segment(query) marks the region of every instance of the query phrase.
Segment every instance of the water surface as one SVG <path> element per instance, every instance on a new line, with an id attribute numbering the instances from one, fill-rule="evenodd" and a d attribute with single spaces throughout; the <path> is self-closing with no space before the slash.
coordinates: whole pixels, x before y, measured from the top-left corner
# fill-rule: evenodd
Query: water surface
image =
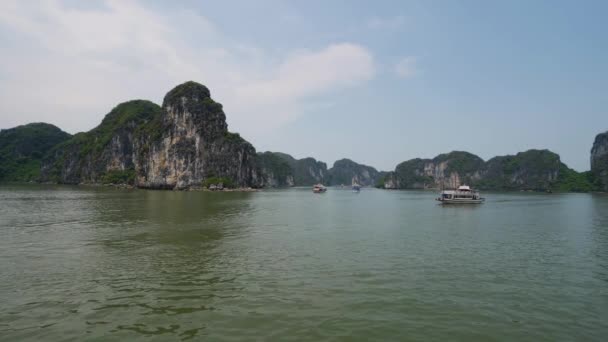
<path id="1" fill-rule="evenodd" d="M 317 196 L 307 189 L 236 193 L 180 192 L 37 185 L 33 186 L 0 186 L 0 341 L 119 340 L 132 341 L 197 340 L 228 341 L 247 340 L 341 341 L 348 340 L 530 340 L 604 340 L 608 335 L 608 195 L 503 193 L 484 194 L 488 202 L 479 206 L 439 206 L 433 200 L 435 193 L 418 191 L 387 191 L 364 189 L 358 194 L 335 188 Z"/>

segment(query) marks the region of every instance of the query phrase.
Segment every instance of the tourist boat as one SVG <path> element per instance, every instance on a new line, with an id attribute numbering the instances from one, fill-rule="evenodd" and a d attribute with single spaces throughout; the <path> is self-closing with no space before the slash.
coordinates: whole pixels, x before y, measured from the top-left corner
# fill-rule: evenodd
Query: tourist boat
<path id="1" fill-rule="evenodd" d="M 359 192 L 361 188 L 361 186 L 359 184 L 355 183 L 353 183 L 352 186 L 352 191 L 355 192 Z"/>
<path id="2" fill-rule="evenodd" d="M 313 186 L 313 192 L 316 193 L 323 193 L 327 191 L 327 188 L 321 184 L 317 184 Z"/>
<path id="3" fill-rule="evenodd" d="M 481 197 L 478 191 L 472 189 L 466 185 L 461 185 L 455 190 L 445 190 L 441 192 L 440 197 L 435 199 L 443 204 L 477 204 L 482 203 L 485 199 Z"/>

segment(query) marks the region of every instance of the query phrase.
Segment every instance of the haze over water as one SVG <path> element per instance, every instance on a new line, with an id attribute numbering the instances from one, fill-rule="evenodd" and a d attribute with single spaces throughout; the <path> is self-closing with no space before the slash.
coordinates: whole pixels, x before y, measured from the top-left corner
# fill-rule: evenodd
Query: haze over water
<path id="1" fill-rule="evenodd" d="M 360 194 L 334 188 L 321 195 L 313 195 L 309 188 L 243 193 L 224 193 L 124 190 L 95 187 L 37 186 L 0 186 L 0 340 L 14 341 L 99 340 L 281 340 L 313 341 L 362 340 L 602 340 L 608 336 L 608 195 L 593 194 L 484 193 L 486 203 L 479 206 L 437 206 L 434 192 L 363 189 Z"/>

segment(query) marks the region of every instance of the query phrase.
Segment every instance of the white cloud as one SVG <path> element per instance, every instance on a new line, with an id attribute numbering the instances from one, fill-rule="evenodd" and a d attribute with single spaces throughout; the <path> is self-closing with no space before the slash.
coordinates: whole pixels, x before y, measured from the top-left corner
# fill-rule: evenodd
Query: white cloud
<path id="1" fill-rule="evenodd" d="M 417 68 L 417 58 L 410 56 L 401 59 L 394 67 L 395 72 L 399 77 L 403 78 L 407 78 L 411 77 L 415 75 L 419 72 Z"/>
<path id="2" fill-rule="evenodd" d="M 48 121 L 72 132 L 90 129 L 101 121 L 102 116 L 119 102 L 135 98 L 145 98 L 160 103 L 164 94 L 172 87 L 186 80 L 200 81 L 209 87 L 215 99 L 223 103 L 231 128 L 248 136 L 262 133 L 300 115 L 307 99 L 335 90 L 360 85 L 375 75 L 374 58 L 365 47 L 350 43 L 334 43 L 319 49 L 293 51 L 285 55 L 273 53 L 255 46 L 233 40 L 221 32 L 205 17 L 183 10 L 158 13 L 135 1 L 106 0 L 101 8 L 74 8 L 57 1 L 26 2 L 5 0 L 0 3 L 0 34 L 10 32 L 11 39 L 2 46 L 0 56 L 0 128 L 32 121 Z"/>
<path id="3" fill-rule="evenodd" d="M 405 25 L 406 21 L 404 16 L 395 16 L 393 17 L 383 17 L 385 18 L 378 17 L 374 17 L 370 19 L 367 23 L 368 28 L 372 29 L 389 30 L 396 30 L 400 29 Z"/>

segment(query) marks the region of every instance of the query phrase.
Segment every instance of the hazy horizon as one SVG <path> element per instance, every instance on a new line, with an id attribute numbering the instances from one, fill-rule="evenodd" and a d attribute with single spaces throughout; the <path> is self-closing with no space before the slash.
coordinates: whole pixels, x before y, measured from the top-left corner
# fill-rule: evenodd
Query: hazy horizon
<path id="1" fill-rule="evenodd" d="M 174 4 L 164 1 L 105 1 L 81 3 L 77 1 L 47 1 L 33 2 L 3 1 L 0 5 L 0 35 L 3 41 L 0 68 L 0 129 L 35 122 L 49 122 L 72 134 L 93 129 L 116 104 L 133 99 L 146 99 L 160 104 L 166 91 L 189 79 L 207 85 L 214 99 L 223 104 L 230 130 L 241 134 L 260 151 L 279 151 L 298 158 L 311 157 L 331 165 L 343 157 L 389 172 L 400 162 L 414 158 L 429 158 L 455 150 L 471 152 L 486 160 L 498 155 L 514 154 L 530 149 L 548 149 L 560 155 L 563 162 L 579 171 L 589 170 L 589 153 L 596 134 L 608 131 L 606 84 L 608 77 L 608 24 L 602 18 L 608 6 L 607 2 L 527 2 L 489 3 L 470 1 L 455 3 L 416 1 L 385 1 L 377 3 L 334 1 L 293 2 L 269 1 L 258 3 L 231 1 L 201 5 L 192 0 Z"/>

